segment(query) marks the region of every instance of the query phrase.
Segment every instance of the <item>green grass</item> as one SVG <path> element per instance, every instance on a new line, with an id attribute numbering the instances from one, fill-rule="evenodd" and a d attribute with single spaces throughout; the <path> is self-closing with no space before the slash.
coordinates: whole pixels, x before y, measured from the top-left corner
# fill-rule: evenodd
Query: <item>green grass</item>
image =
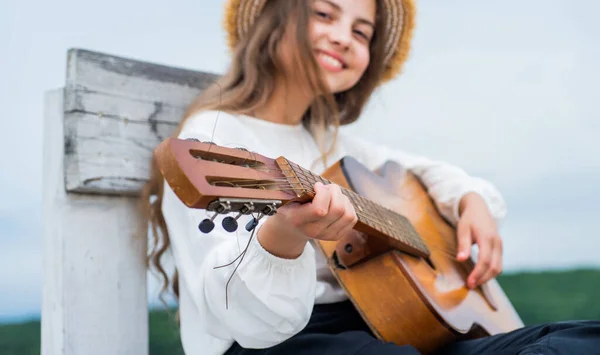
<path id="1" fill-rule="evenodd" d="M 526 273 L 521 273 L 501 275 L 498 280 L 525 324 L 533 324 L 565 320 L 582 319 L 600 320 L 600 305 L 598 301 L 600 293 L 600 270 L 571 270 L 573 271 Z"/>
<path id="2" fill-rule="evenodd" d="M 180 341 L 178 327 L 175 313 L 175 309 L 170 311 L 151 311 L 149 315 L 149 354 L 152 355 L 166 354 L 173 355 L 184 355 L 184 354 Z"/>
<path id="3" fill-rule="evenodd" d="M 504 274 L 498 280 L 526 325 L 548 322 L 577 319 L 587 319 L 600 320 L 600 305 L 597 301 L 600 287 L 600 270 L 574 270 L 564 271 Z M 183 354 L 179 338 L 179 334 L 174 312 L 160 311 L 150 311 L 149 320 L 149 354 L 154 355 L 166 354 L 173 355 Z M 0 325 L 0 348 L 3 355 L 19 355 L 40 354 L 40 324 L 38 320 L 21 324 Z"/>
<path id="4" fill-rule="evenodd" d="M 31 321 L 22 324 L 6 325 L 0 325 L 0 352 L 4 355 L 40 355 L 40 350 L 41 339 L 40 334 L 40 325 L 39 321 Z"/>

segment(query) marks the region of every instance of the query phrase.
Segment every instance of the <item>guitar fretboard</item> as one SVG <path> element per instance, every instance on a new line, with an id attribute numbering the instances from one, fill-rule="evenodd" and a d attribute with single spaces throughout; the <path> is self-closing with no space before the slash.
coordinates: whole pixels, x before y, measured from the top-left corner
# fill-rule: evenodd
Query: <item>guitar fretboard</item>
<path id="1" fill-rule="evenodd" d="M 417 251 L 423 256 L 427 256 L 430 254 L 429 250 L 410 222 L 407 218 L 376 203 L 348 189 L 342 188 L 343 194 L 347 196 L 353 205 L 358 218 L 358 222 L 365 224 L 386 236 L 393 238 L 397 241 Z M 314 183 L 319 182 L 326 184 L 331 184 L 332 182 L 308 170 L 301 167 L 293 162 L 287 161 L 296 178 L 307 192 L 314 194 Z"/>

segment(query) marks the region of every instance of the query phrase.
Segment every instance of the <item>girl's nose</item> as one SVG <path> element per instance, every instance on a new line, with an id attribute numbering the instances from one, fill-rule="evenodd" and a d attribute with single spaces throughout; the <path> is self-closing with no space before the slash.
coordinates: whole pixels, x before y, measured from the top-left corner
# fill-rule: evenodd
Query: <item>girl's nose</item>
<path id="1" fill-rule="evenodd" d="M 351 43 L 352 37 L 352 28 L 346 24 L 341 21 L 336 24 L 330 27 L 329 32 L 329 38 L 332 43 L 339 47 L 343 49 L 347 49 Z"/>

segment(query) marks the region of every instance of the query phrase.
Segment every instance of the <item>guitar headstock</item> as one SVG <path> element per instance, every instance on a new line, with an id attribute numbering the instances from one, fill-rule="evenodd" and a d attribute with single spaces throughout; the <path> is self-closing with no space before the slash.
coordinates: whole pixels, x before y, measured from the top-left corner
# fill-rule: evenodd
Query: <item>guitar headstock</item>
<path id="1" fill-rule="evenodd" d="M 243 214 L 260 213 L 264 215 L 274 214 L 277 208 L 290 201 L 306 201 L 312 198 L 311 188 L 297 179 L 286 159 L 282 157 L 272 159 L 244 149 L 223 147 L 209 142 L 202 142 L 192 139 L 166 138 L 155 150 L 154 155 L 159 169 L 172 190 L 185 205 L 191 208 L 201 208 L 221 214 L 236 212 Z"/>

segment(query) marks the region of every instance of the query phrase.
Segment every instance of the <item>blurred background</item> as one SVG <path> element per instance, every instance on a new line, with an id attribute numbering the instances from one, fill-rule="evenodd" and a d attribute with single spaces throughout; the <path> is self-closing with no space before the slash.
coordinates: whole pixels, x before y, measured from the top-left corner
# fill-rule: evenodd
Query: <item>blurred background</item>
<path id="1" fill-rule="evenodd" d="M 418 2 L 418 17 L 412 53 L 402 76 L 377 91 L 360 121 L 346 129 L 400 149 L 453 163 L 496 184 L 507 201 L 508 214 L 500 230 L 505 242 L 505 274 L 498 278 L 526 323 L 572 319 L 600 319 L 600 307 L 597 303 L 600 285 L 600 111 L 597 107 L 600 97 L 597 85 L 600 80 L 600 24 L 597 20 L 600 3 L 592 0 L 544 0 L 491 2 L 426 0 Z M 221 74 L 230 62 L 221 25 L 223 0 L 119 1 L 29 1 L 3 0 L 0 4 L 0 132 L 0 167 L 0 322 L 0 352 L 39 353 L 39 325 L 42 285 L 42 132 L 44 92 L 64 86 L 67 49 L 75 47 L 162 64 Z M 151 277 L 148 297 L 153 311 L 151 315 L 151 353 L 180 353 L 175 323 L 157 302 L 157 284 Z"/>

